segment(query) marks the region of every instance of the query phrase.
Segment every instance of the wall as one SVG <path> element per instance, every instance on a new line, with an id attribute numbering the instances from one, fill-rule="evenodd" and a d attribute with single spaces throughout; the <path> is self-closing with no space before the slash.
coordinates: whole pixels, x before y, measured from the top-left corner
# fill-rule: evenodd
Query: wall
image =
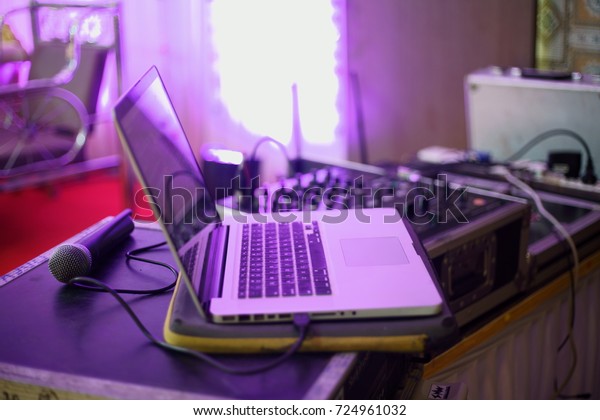
<path id="1" fill-rule="evenodd" d="M 350 70 L 357 73 L 362 91 L 369 159 L 370 163 L 387 160 L 406 160 L 421 148 L 431 144 L 464 149 L 467 145 L 463 93 L 463 80 L 465 75 L 478 68 L 490 65 L 511 66 L 532 66 L 534 59 L 535 27 L 535 0 L 348 0 L 348 37 Z M 352 160 L 360 159 L 355 135 L 349 155 Z"/>
<path id="2" fill-rule="evenodd" d="M 538 20 L 536 54 L 537 66 L 541 68 L 577 71 L 584 73 L 600 75 L 600 2 L 580 0 L 538 0 Z"/>

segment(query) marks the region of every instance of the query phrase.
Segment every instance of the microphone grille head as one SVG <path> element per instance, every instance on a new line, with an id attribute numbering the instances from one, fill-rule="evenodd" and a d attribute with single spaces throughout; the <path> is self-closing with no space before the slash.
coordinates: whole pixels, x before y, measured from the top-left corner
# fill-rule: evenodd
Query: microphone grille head
<path id="1" fill-rule="evenodd" d="M 48 264 L 51 274 L 58 280 L 65 283 L 71 279 L 78 276 L 83 276 L 89 273 L 92 263 L 92 257 L 90 252 L 86 247 L 79 244 L 66 244 L 58 247 L 49 260 Z"/>

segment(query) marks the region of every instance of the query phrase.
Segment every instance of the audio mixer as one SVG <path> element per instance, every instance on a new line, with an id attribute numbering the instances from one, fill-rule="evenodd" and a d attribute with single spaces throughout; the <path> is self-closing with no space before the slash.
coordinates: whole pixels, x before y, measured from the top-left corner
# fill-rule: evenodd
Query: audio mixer
<path id="1" fill-rule="evenodd" d="M 586 185 L 576 180 L 556 180 L 551 175 L 533 176 L 528 172 L 517 174 L 537 192 L 545 208 L 561 223 L 576 245 L 580 261 L 600 249 L 600 191 L 597 185 Z M 540 286 L 555 278 L 572 267 L 571 254 L 565 240 L 541 214 L 532 203 L 532 209 L 527 250 L 528 271 L 525 288 L 529 290 Z M 502 176 L 496 175 L 489 164 L 464 162 L 444 165 L 416 164 L 412 168 L 423 176 L 435 176 L 442 173 L 447 177 L 447 182 L 456 187 L 470 186 L 474 188 L 501 192 L 505 194 L 530 200 L 528 196 L 505 180 Z"/>

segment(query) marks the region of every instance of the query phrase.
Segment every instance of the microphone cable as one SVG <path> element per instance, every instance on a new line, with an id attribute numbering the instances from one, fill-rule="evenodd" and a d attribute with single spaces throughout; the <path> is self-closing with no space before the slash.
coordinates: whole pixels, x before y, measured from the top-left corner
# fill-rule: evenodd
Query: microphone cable
<path id="1" fill-rule="evenodd" d="M 226 373 L 240 375 L 247 375 L 260 373 L 276 367 L 287 360 L 299 350 L 307 337 L 310 319 L 306 313 L 293 314 L 293 323 L 299 331 L 299 335 L 295 342 L 281 355 L 262 365 L 249 368 L 236 368 L 222 363 L 210 355 L 184 347 L 176 346 L 156 338 L 141 321 L 127 302 L 119 294 L 155 295 L 169 291 L 175 286 L 179 274 L 177 270 L 168 264 L 159 261 L 138 257 L 137 255 L 166 244 L 166 242 L 161 242 L 156 244 L 140 248 L 127 252 L 127 258 L 165 267 L 175 275 L 175 281 L 163 288 L 145 290 L 125 289 L 115 289 L 92 277 L 82 276 L 72 278 L 65 284 L 91 291 L 109 293 L 123 308 L 144 336 L 153 344 L 164 349 L 196 358 Z"/>
<path id="2" fill-rule="evenodd" d="M 167 241 L 163 241 L 152 245 L 135 249 L 126 253 L 127 261 L 131 260 L 135 260 L 164 267 L 173 273 L 175 278 L 173 282 L 163 287 L 152 289 L 112 289 L 114 292 L 122 294 L 143 295 L 154 295 L 166 292 L 174 288 L 177 282 L 177 279 L 179 275 L 178 271 L 170 265 L 159 261 L 139 257 L 138 255 L 159 247 L 165 245 Z M 79 276 L 71 279 L 66 283 L 68 284 L 86 290 L 101 292 L 108 292 L 107 287 L 101 287 L 96 284 L 79 282 L 77 279 L 88 279 L 91 277 Z"/>

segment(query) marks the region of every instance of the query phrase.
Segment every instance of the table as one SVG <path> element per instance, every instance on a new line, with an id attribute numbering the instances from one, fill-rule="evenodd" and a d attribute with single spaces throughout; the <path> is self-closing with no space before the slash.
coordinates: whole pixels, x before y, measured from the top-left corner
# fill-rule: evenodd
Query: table
<path id="1" fill-rule="evenodd" d="M 408 357 L 401 354 L 373 353 L 301 353 L 273 369 L 261 374 L 243 376 L 226 374 L 198 360 L 162 350 L 149 342 L 113 298 L 107 294 L 86 291 L 63 285 L 51 277 L 47 267 L 50 250 L 19 269 L 0 278 L 0 334 L 3 338 L 0 348 L 0 399 L 33 399 L 44 398 L 189 399 L 216 398 L 243 399 L 307 399 L 392 397 L 402 376 Z M 135 261 L 126 263 L 123 257 L 125 249 L 133 249 L 163 241 L 162 232 L 136 224 L 135 234 L 106 263 L 107 268 L 96 271 L 94 275 L 114 287 L 142 288 L 157 287 L 172 281 L 172 272 Z M 124 298 L 154 336 L 160 338 L 171 294 Z M 244 366 L 264 363 L 274 355 L 221 355 L 220 360 L 231 365 Z M 144 256 L 172 263 L 171 255 L 165 246 Z"/>

